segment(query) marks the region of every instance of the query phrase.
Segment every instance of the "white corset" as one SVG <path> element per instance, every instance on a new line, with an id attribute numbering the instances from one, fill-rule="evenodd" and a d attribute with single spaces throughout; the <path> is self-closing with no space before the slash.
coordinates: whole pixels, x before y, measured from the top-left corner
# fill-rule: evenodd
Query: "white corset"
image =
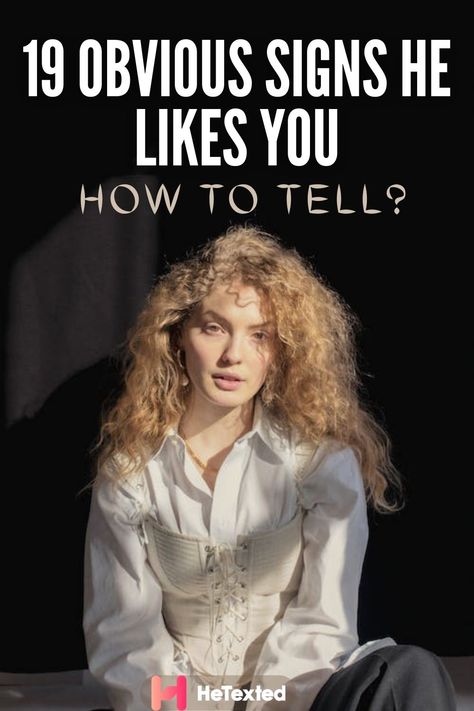
<path id="1" fill-rule="evenodd" d="M 299 588 L 303 568 L 302 551 L 302 524 L 304 512 L 301 506 L 292 520 L 282 527 L 262 533 L 238 536 L 236 547 L 226 543 L 214 545 L 211 541 L 174 532 L 161 525 L 150 514 L 145 517 L 143 523 L 146 532 L 148 561 L 157 577 L 163 592 L 163 616 L 167 629 L 179 648 L 187 653 L 195 673 L 206 683 L 219 684 L 224 677 L 235 677 L 234 683 L 242 685 L 250 681 L 263 643 L 274 623 L 282 617 L 289 602 L 296 594 Z"/>

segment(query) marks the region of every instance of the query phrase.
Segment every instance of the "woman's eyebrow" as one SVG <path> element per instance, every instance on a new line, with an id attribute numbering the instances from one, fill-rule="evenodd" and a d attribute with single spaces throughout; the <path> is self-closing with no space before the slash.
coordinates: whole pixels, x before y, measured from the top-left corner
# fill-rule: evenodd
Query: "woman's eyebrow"
<path id="1" fill-rule="evenodd" d="M 212 310 L 208 309 L 202 315 L 202 317 L 211 316 L 223 322 L 227 325 L 231 325 L 229 321 L 222 315 Z M 273 323 L 269 321 L 267 321 L 260 323 L 247 326 L 249 329 L 266 327 L 270 327 Z"/>

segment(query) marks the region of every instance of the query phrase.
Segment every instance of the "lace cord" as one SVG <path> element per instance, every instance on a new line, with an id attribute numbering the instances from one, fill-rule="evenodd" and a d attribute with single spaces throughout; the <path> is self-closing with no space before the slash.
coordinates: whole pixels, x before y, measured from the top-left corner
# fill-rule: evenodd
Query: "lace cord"
<path id="1" fill-rule="evenodd" d="M 206 569 L 212 576 L 210 600 L 210 631 L 212 656 L 215 664 L 214 650 L 217 644 L 217 665 L 227 664 L 229 660 L 238 661 L 241 655 L 236 653 L 235 645 L 244 641 L 245 637 L 240 630 L 242 623 L 247 620 L 248 612 L 248 601 L 246 577 L 247 567 L 237 562 L 236 555 L 247 551 L 247 543 L 235 548 L 227 543 L 206 546 Z"/>

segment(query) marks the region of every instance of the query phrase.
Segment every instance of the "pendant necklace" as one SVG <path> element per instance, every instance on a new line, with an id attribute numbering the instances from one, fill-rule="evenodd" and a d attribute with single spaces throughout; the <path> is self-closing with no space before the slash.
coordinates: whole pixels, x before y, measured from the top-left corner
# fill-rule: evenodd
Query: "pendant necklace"
<path id="1" fill-rule="evenodd" d="M 187 441 L 184 437 L 182 437 L 186 447 L 189 453 L 193 459 L 198 465 L 198 466 L 204 470 L 208 469 L 209 470 L 214 472 L 218 471 L 218 467 L 213 466 L 208 463 L 204 463 L 193 450 Z"/>

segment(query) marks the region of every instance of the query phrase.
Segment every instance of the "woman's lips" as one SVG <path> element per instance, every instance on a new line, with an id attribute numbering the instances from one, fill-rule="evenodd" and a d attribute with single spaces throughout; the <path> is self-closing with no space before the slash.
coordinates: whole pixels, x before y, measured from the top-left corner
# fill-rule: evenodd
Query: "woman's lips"
<path id="1" fill-rule="evenodd" d="M 244 381 L 235 379 L 228 376 L 212 376 L 214 381 L 219 389 L 226 390 L 236 390 L 241 386 Z"/>

